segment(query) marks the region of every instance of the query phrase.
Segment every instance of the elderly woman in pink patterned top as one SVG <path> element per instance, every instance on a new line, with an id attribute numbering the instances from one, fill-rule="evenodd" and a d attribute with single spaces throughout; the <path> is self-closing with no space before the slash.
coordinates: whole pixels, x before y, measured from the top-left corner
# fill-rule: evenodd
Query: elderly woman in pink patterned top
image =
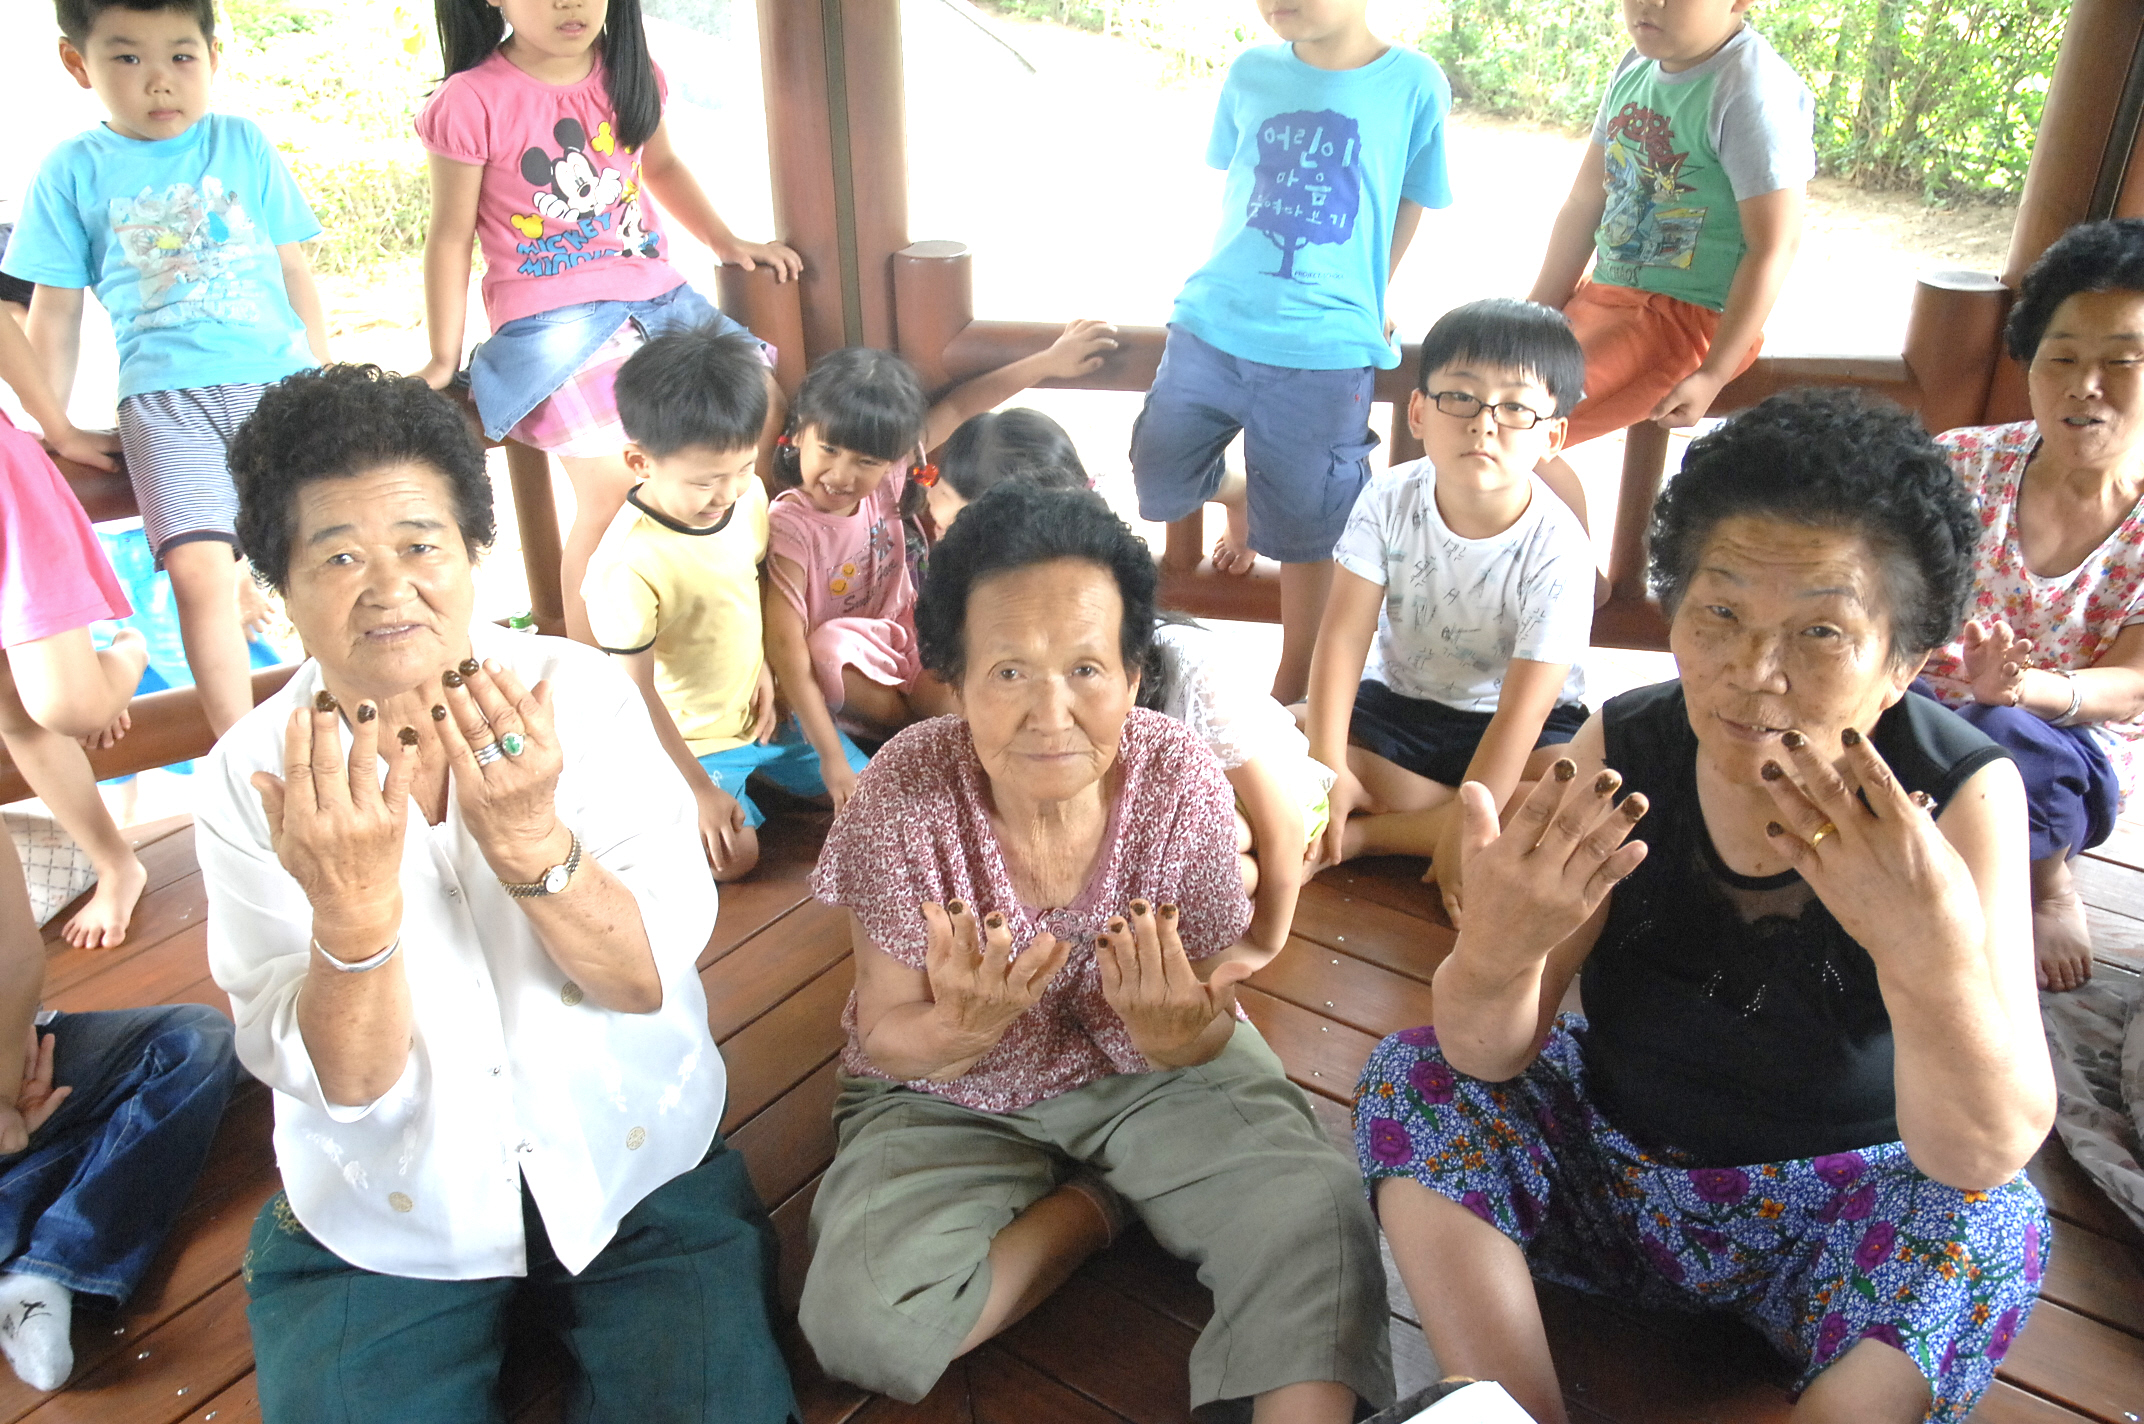
<path id="1" fill-rule="evenodd" d="M 1153 620 L 1155 573 L 1147 550 L 1095 494 L 1010 483 L 984 494 L 938 547 L 916 618 L 924 662 L 956 689 L 961 713 L 908 728 L 876 755 L 830 832 L 812 887 L 821 899 L 850 908 L 857 970 L 836 1117 L 842 1145 L 813 1206 L 814 1254 L 799 1313 L 804 1332 L 829 1373 L 912 1402 L 927 1394 L 952 1360 L 1010 1326 L 1136 1214 L 1166 1249 L 1199 1262 L 1216 1308 L 1190 1359 L 1193 1406 L 1249 1398 L 1261 1423 L 1350 1420 L 1359 1397 L 1380 1408 L 1392 1398 L 1381 1259 L 1356 1169 L 1324 1139 L 1306 1099 L 1235 1004 L 1234 985 L 1271 957 L 1243 940 L 1252 913 L 1237 855 L 1232 793 L 1217 761 L 1180 723 L 1133 706 Z"/>
<path id="2" fill-rule="evenodd" d="M 1983 531 L 1976 553 L 1974 613 L 1961 641 L 1932 655 L 1925 671 L 1934 692 L 2010 751 L 2026 781 L 2031 821 L 2035 948 L 2042 989 L 2074 989 L 2090 976 L 2091 944 L 2083 906 L 2068 870 L 2069 859 L 2106 838 L 2134 781 L 2136 740 L 2144 735 L 2144 434 L 2144 219 L 2080 224 L 2054 243 L 2025 277 L 2005 334 L 2010 353 L 2027 367 L 2033 421 L 1954 431 L 1938 437 L 1979 505 Z"/>

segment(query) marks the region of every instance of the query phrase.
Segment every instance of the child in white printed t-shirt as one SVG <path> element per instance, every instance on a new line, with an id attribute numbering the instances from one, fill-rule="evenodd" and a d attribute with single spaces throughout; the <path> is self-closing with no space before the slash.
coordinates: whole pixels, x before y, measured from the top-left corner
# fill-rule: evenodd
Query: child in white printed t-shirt
<path id="1" fill-rule="evenodd" d="M 1336 571 L 1313 662 L 1307 720 L 1312 755 L 1337 773 L 1320 861 L 1326 863 L 1364 854 L 1424 854 L 1452 899 L 1459 822 L 1456 788 L 1467 780 L 1484 782 L 1500 808 L 1545 767 L 1586 720 L 1579 657 L 1590 642 L 1595 567 L 1587 534 L 1572 511 L 1532 471 L 1562 446 L 1566 414 L 1583 391 L 1584 359 L 1561 313 L 1533 303 L 1493 298 L 1459 307 L 1437 322 L 1424 341 L 1418 386 L 1409 401 L 1409 424 L 1428 456 L 1379 475 L 1361 494 L 1335 551 Z"/>

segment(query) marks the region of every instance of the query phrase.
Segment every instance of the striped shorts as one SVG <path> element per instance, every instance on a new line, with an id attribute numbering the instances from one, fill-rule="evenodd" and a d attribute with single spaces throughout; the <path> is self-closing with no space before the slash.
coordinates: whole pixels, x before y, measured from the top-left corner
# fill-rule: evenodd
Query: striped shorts
<path id="1" fill-rule="evenodd" d="M 119 431 L 146 538 L 160 569 L 171 546 L 186 542 L 217 540 L 238 547 L 235 525 L 238 501 L 227 458 L 229 444 L 268 387 L 257 383 L 232 384 L 145 392 L 126 397 L 118 407 Z"/>

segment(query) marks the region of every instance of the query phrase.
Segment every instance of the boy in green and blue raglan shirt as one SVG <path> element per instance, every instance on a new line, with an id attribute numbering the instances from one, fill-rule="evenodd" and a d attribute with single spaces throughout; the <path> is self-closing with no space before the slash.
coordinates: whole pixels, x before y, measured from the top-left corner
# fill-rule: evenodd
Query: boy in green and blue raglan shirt
<path id="1" fill-rule="evenodd" d="M 1216 551 L 1216 568 L 1247 573 L 1256 552 L 1281 562 L 1283 648 L 1272 693 L 1284 703 L 1302 700 L 1307 684 L 1311 648 L 1332 576 L 1332 550 L 1365 481 L 1376 440 L 1368 425 L 1375 371 L 1399 364 L 1384 312 L 1387 284 L 1425 209 L 1450 204 L 1443 147 L 1450 88 L 1439 67 L 1420 53 L 1383 44 L 1364 23 L 1366 0 L 1320 0 L 1266 15 L 1282 44 L 1249 49 L 1232 64 L 1218 105 L 1207 161 L 1227 171 L 1223 223 L 1208 261 L 1187 281 L 1172 314 L 1164 356 L 1133 435 L 1132 460 L 1142 519 L 1179 520 L 1216 498 L 1230 509 L 1230 534 Z M 1240 429 L 1246 439 L 1244 480 L 1224 479 L 1224 452 Z"/>
<path id="2" fill-rule="evenodd" d="M 1585 399 L 1571 414 L 1566 448 L 1648 419 L 1665 426 L 1687 426 L 1704 417 L 1720 389 L 1756 359 L 1766 321 L 1792 266 L 1802 231 L 1805 184 L 1815 171 L 1812 98 L 1805 84 L 1743 17 L 1753 0 L 1624 0 L 1624 20 L 1634 46 L 1611 75 L 1577 179 L 1556 223 L 1531 299 L 1563 310 L 1587 355 Z"/>
<path id="3" fill-rule="evenodd" d="M 151 551 L 171 580 L 188 662 L 211 730 L 219 736 L 252 706 L 250 657 L 240 615 L 236 493 L 226 465 L 226 446 L 269 384 L 326 360 L 325 321 L 301 243 L 322 231 L 278 154 L 248 119 L 208 112 L 211 80 L 220 58 L 212 0 L 57 0 L 61 63 L 105 105 L 108 121 L 56 146 L 40 168 L 1 263 L 7 275 L 35 284 L 28 331 L 56 394 L 64 403 L 74 382 L 84 288 L 93 288 L 112 325 L 119 355 L 119 432 Z"/>

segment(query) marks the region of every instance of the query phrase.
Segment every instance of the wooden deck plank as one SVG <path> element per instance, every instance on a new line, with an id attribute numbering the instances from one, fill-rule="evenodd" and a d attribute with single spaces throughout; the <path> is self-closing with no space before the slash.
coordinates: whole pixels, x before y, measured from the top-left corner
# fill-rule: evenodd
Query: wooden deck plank
<path id="1" fill-rule="evenodd" d="M 1785 1420 L 1790 1410 L 1785 1393 L 1793 1372 L 1755 1333 L 1724 1317 L 1693 1317 L 1621 1310 L 1600 1299 L 1544 1283 L 1537 1288 L 1558 1372 L 1566 1393 L 1581 1404 L 1626 1424 L 1740 1424 Z"/>
<path id="2" fill-rule="evenodd" d="M 2131 1334 L 2144 1336 L 2144 1254 L 2126 1243 L 2059 1222 L 2052 1233 L 2050 1262 L 2042 1284 L 2042 1297 Z"/>
<path id="3" fill-rule="evenodd" d="M 986 1347 L 968 1365 L 969 1397 L 975 1424 L 1119 1424 L 1122 1418 L 1043 1374 L 1009 1351 Z"/>
<path id="4" fill-rule="evenodd" d="M 2080 1424 L 2084 1417 L 2065 1407 L 2027 1392 L 1998 1379 L 1976 1407 L 1970 1418 L 1971 1424 Z"/>
<path id="5" fill-rule="evenodd" d="M 2077 1165 L 2057 1136 L 2052 1134 L 2026 1167 L 2030 1178 L 2042 1194 L 2051 1213 L 2058 1219 L 2134 1246 L 2144 1246 L 2144 1235 Z"/>
<path id="6" fill-rule="evenodd" d="M 730 1145 L 744 1155 L 751 1181 L 763 1202 L 782 1202 L 832 1162 L 837 1138 L 830 1115 L 838 1092 L 838 1062 L 830 1060 L 728 1136 Z"/>
<path id="7" fill-rule="evenodd" d="M 1111 1412 L 1137 1424 L 1191 1424 L 1187 1363 L 1196 1332 L 1091 1278 L 1076 1275 L 997 1341 L 1005 1350 Z"/>
<path id="8" fill-rule="evenodd" d="M 1285 950 L 1246 982 L 1274 997 L 1377 1038 L 1431 1021 L 1431 992 L 1426 982 L 1308 941 L 1291 937 Z"/>
<path id="9" fill-rule="evenodd" d="M 1448 954 L 1456 936 L 1450 929 L 1345 890 L 1321 877 L 1301 893 L 1291 932 L 1297 938 L 1374 963 L 1427 984 L 1437 966 Z"/>
<path id="10" fill-rule="evenodd" d="M 710 1030 L 720 1043 L 760 1016 L 772 1010 L 802 986 L 851 955 L 847 910 L 809 901 L 797 907 L 711 964 L 701 975 L 708 999 Z"/>
<path id="11" fill-rule="evenodd" d="M 244 1376 L 210 1400 L 185 1416 L 179 1424 L 261 1424 L 262 1419 L 256 1377 L 250 1370 Z"/>
<path id="12" fill-rule="evenodd" d="M 2144 1409 L 2144 1341 L 2044 1300 L 2039 1303 L 2002 1364 L 2001 1375 L 2020 1388 L 2058 1402 L 2091 1419 L 2111 1424 L 2131 1424 L 2124 1416 Z"/>
<path id="13" fill-rule="evenodd" d="M 137 905 L 125 942 L 109 949 L 80 949 L 64 943 L 47 953 L 46 991 L 50 994 L 70 989 L 96 977 L 120 973 L 140 956 L 160 946 L 172 936 L 191 930 L 199 933 L 205 923 L 206 895 L 197 872 L 144 895 Z M 48 929 L 62 925 L 71 914 L 71 909 L 56 916 Z"/>
<path id="14" fill-rule="evenodd" d="M 219 1394 L 251 1371 L 252 1358 L 245 1314 L 246 1296 L 242 1282 L 234 1277 L 78 1379 L 68 1390 L 52 1396 L 25 1417 L 26 1424 L 168 1424 L 199 1401 Z"/>
<path id="15" fill-rule="evenodd" d="M 46 987 L 45 1006 L 71 1012 L 123 1004 L 158 1003 L 197 984 L 208 971 L 205 921 L 197 917 L 190 925 L 122 960 L 114 960 L 99 973 L 81 976 L 63 988 Z"/>
<path id="16" fill-rule="evenodd" d="M 1285 1066 L 1291 1079 L 1310 1091 L 1343 1103 L 1350 1100 L 1361 1069 L 1378 1038 L 1326 1019 L 1320 1015 L 1248 986 L 1239 989 L 1239 1001 Z"/>
<path id="17" fill-rule="evenodd" d="M 698 963 L 703 970 L 775 919 L 809 898 L 808 880 L 831 815 L 813 814 L 772 817 L 760 828 L 761 862 L 747 879 L 720 887 L 717 926 Z"/>
<path id="18" fill-rule="evenodd" d="M 852 976 L 845 964 L 839 964 L 816 977 L 772 1010 L 721 1043 L 728 1076 L 728 1100 L 722 1130 L 730 1131 L 769 1105 L 781 1094 L 803 1080 L 840 1050 L 846 1040 L 839 1019 L 851 987 Z"/>
<path id="19" fill-rule="evenodd" d="M 1348 862 L 1320 873 L 1311 883 L 1396 910 L 1417 919 L 1449 929 L 1437 888 L 1419 880 L 1426 863 L 1417 857 L 1371 857 Z"/>

